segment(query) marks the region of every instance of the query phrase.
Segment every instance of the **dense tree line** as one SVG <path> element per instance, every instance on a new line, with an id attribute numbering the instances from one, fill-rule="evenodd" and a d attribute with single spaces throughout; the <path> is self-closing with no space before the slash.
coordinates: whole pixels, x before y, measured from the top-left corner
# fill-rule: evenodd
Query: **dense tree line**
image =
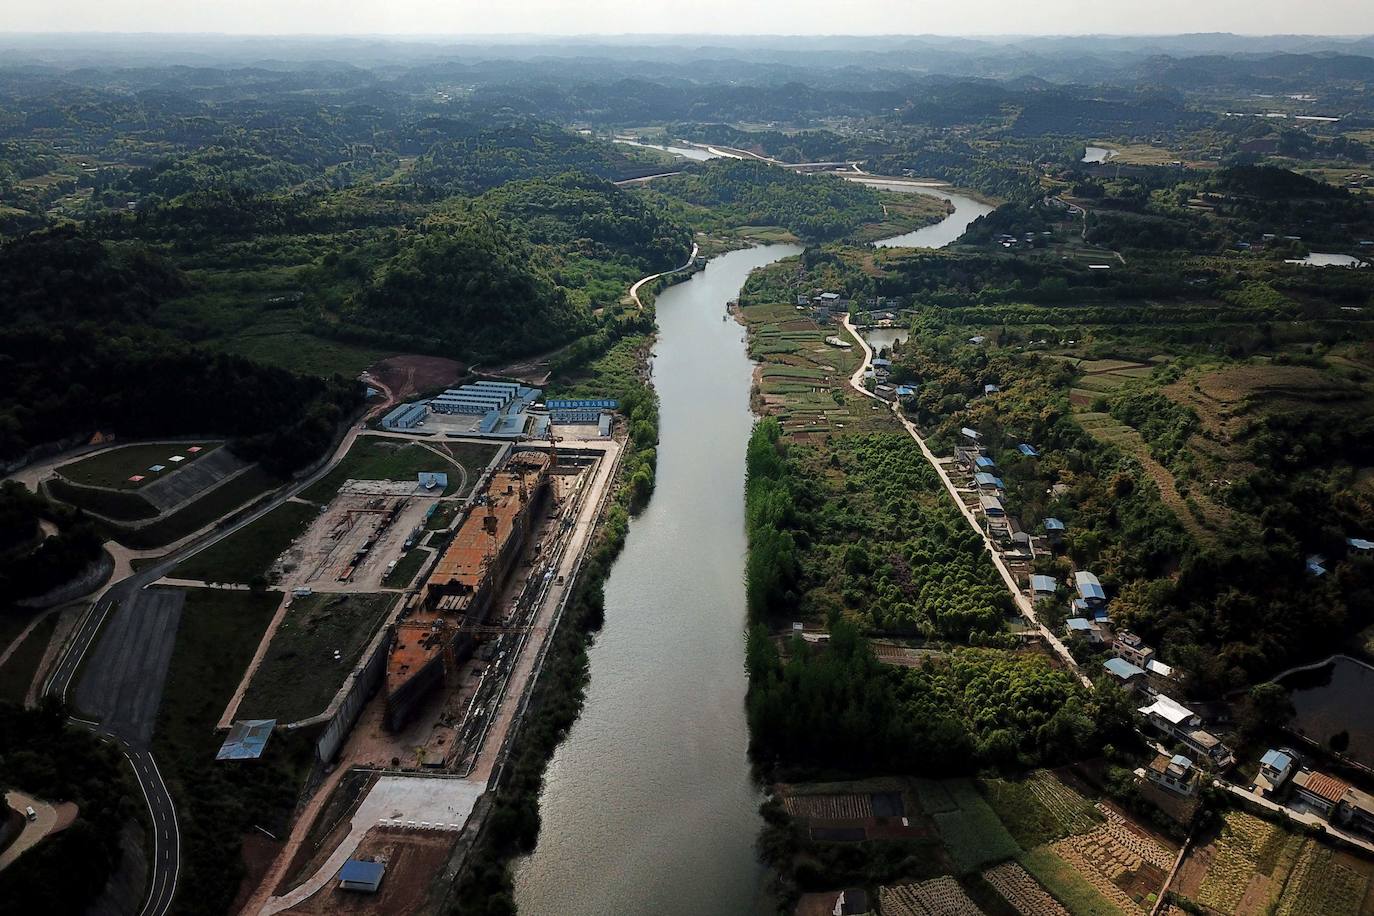
<path id="1" fill-rule="evenodd" d="M 714 160 L 675 176 L 660 179 L 653 184 L 654 194 L 682 202 L 705 213 L 688 211 L 687 218 L 696 215 L 712 226 L 780 226 L 807 240 L 825 240 L 840 237 L 864 222 L 877 222 L 884 217 L 878 194 L 870 188 L 832 176 L 806 176 L 756 160 Z"/>
<path id="2" fill-rule="evenodd" d="M 64 710 L 54 702 L 46 702 L 31 711 L 13 704 L 0 703 L 0 788 L 21 790 L 49 802 L 74 802 L 80 810 L 74 823 L 24 854 L 0 875 L 0 914 L 81 912 L 98 897 L 122 858 L 118 835 L 125 822 L 135 816 L 141 803 L 125 772 L 123 758 L 116 748 L 83 728 L 68 724 Z"/>

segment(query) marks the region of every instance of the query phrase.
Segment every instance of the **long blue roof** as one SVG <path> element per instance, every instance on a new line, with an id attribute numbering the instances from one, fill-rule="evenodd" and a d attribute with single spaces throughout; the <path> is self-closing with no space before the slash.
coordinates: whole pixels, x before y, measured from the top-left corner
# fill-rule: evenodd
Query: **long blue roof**
<path id="1" fill-rule="evenodd" d="M 384 873 L 385 868 L 382 863 L 348 859 L 341 868 L 339 872 L 339 879 L 343 881 L 375 884 L 379 883 Z"/>
<path id="2" fill-rule="evenodd" d="M 1057 590 L 1057 583 L 1053 577 L 1046 575 L 1033 575 L 1031 578 L 1032 589 L 1037 592 L 1047 592 L 1051 593 Z"/>

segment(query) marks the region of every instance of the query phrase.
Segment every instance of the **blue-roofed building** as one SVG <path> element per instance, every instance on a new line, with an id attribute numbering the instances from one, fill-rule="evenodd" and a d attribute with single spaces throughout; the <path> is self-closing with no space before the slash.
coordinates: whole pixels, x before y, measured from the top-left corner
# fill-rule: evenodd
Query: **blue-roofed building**
<path id="1" fill-rule="evenodd" d="M 1081 636 L 1098 643 L 1101 639 L 1100 629 L 1088 619 L 1075 617 L 1065 620 L 1066 633 L 1071 636 Z"/>
<path id="2" fill-rule="evenodd" d="M 996 466 L 995 461 L 991 458 L 987 456 L 978 456 L 975 460 L 976 467 L 980 470 L 993 470 Z"/>
<path id="3" fill-rule="evenodd" d="M 1032 446 L 1026 443 L 1022 443 L 1017 446 L 1019 452 L 1026 457 L 1039 457 L 1039 452 Z"/>
<path id="4" fill-rule="evenodd" d="M 984 472 L 979 472 L 974 475 L 975 482 L 980 489 L 989 490 L 999 490 L 1004 489 L 1003 481 L 999 478 L 992 474 Z"/>
<path id="5" fill-rule="evenodd" d="M 1054 517 L 1047 517 L 1044 521 L 1044 527 L 1047 532 L 1064 532 L 1066 529 L 1064 522 Z"/>
<path id="6" fill-rule="evenodd" d="M 903 397 L 911 396 L 915 394 L 915 390 L 913 387 L 906 385 L 901 385 L 896 387 L 896 396 Z"/>
<path id="7" fill-rule="evenodd" d="M 385 872 L 384 863 L 352 859 L 348 859 L 341 868 L 338 875 L 340 889 L 372 893 L 378 891 Z"/>
<path id="8" fill-rule="evenodd" d="M 1107 601 L 1106 593 L 1096 576 L 1090 572 L 1083 570 L 1079 570 L 1074 572 L 1074 582 L 1080 598 L 1090 607 L 1097 607 L 1105 605 Z"/>
<path id="9" fill-rule="evenodd" d="M 1364 552 L 1374 550 L 1374 542 L 1365 539 L 1357 538 L 1347 538 L 1347 545 L 1354 550 Z"/>
<path id="10" fill-rule="evenodd" d="M 1000 392 L 1000 387 L 995 384 L 986 384 L 984 387 L 984 394 L 987 395 Z"/>
<path id="11" fill-rule="evenodd" d="M 1278 792 L 1292 775 L 1295 768 L 1295 760 L 1292 753 L 1282 749 L 1270 749 L 1262 756 L 1259 771 L 1251 789 L 1262 796 L 1270 795 Z"/>
<path id="12" fill-rule="evenodd" d="M 390 411 L 383 417 L 382 424 L 383 428 L 389 430 L 405 430 L 412 429 L 420 425 L 428 414 L 429 410 L 426 401 L 407 404 L 403 404 Z"/>
<path id="13" fill-rule="evenodd" d="M 1326 566 L 1326 558 L 1318 554 L 1314 554 L 1307 557 L 1305 564 L 1306 569 L 1309 574 L 1318 577 L 1325 575 L 1327 571 Z"/>
<path id="14" fill-rule="evenodd" d="M 261 756 L 276 724 L 276 719 L 239 720 L 234 723 L 216 756 L 216 760 L 237 760 L 256 759 Z"/>
<path id="15" fill-rule="evenodd" d="M 1190 798 L 1196 793 L 1200 779 L 1200 773 L 1191 759 L 1184 755 L 1171 755 L 1159 753 L 1146 769 L 1146 777 L 1156 784 L 1178 795 Z"/>
<path id="16" fill-rule="evenodd" d="M 1049 575 L 1036 575 L 1030 576 L 1031 591 L 1037 595 L 1053 595 L 1057 590 L 1057 584 L 1055 579 Z"/>
<path id="17" fill-rule="evenodd" d="M 981 439 L 981 434 L 974 430 L 968 427 L 963 427 L 960 431 L 961 435 L 970 440 L 976 442 Z"/>
<path id="18" fill-rule="evenodd" d="M 616 410 L 620 404 L 614 399 L 548 399 L 545 406 L 551 411 L 566 409 L 575 409 L 594 408 L 598 410 Z"/>
<path id="19" fill-rule="evenodd" d="M 1104 660 L 1103 667 L 1123 684 L 1132 684 L 1138 678 L 1144 678 L 1146 674 L 1145 670 L 1119 657 L 1115 657 Z"/>

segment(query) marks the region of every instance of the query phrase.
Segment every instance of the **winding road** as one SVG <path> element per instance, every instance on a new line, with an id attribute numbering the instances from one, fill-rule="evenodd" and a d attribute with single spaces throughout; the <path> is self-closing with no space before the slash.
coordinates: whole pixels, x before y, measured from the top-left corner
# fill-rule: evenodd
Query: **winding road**
<path id="1" fill-rule="evenodd" d="M 93 694 L 109 693 L 123 700 L 118 679 L 127 682 L 130 669 L 146 661 L 139 650 L 150 651 L 141 645 L 119 660 L 124 664 L 83 670 L 82 666 L 103 628 L 129 626 L 137 622 L 141 606 L 150 600 L 149 586 L 165 576 L 181 560 L 244 528 L 328 474 L 342 460 L 362 429 L 355 424 L 344 434 L 331 457 L 312 474 L 278 492 L 276 496 L 239 521 L 196 540 L 153 565 L 111 585 L 103 592 L 74 632 L 44 684 L 42 694 L 66 702 L 72 689 L 86 678 L 100 678 L 89 686 Z M 73 716 L 74 721 L 120 744 L 150 811 L 153 839 L 149 894 L 138 916 L 163 916 L 171 910 L 179 876 L 180 837 L 175 804 L 151 752 L 151 724 L 136 711 L 121 708 L 101 723 Z M 175 615 L 168 630 L 156 634 L 161 641 L 175 640 Z M 160 699 L 161 682 L 151 687 Z M 166 678 L 164 665 L 159 678 Z"/>
<path id="2" fill-rule="evenodd" d="M 1032 603 L 1019 586 L 997 550 L 978 521 L 977 517 L 964 501 L 946 469 L 930 449 L 914 424 L 902 413 L 898 404 L 894 401 L 887 406 L 918 445 L 923 455 L 938 474 L 947 491 L 965 518 L 982 539 L 986 548 L 1021 614 L 1034 626 L 1045 641 L 1080 679 L 1086 688 L 1091 689 L 1093 683 L 1083 674 L 1068 648 L 1036 615 Z M 846 315 L 843 320 L 843 326 L 858 343 L 865 357 L 849 380 L 850 387 L 862 395 L 883 402 L 863 385 L 864 378 L 873 358 L 872 348 L 853 325 L 850 317 Z"/>

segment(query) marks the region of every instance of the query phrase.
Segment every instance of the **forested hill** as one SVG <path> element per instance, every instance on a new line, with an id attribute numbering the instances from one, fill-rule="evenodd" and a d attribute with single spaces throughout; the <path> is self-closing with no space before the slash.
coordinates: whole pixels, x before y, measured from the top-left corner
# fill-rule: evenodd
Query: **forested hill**
<path id="1" fill-rule="evenodd" d="M 103 431 L 132 436 L 214 432 L 232 437 L 236 453 L 278 472 L 291 472 L 309 463 L 327 447 L 338 422 L 358 403 L 358 386 L 352 380 L 308 378 L 239 357 L 202 351 L 147 325 L 147 316 L 164 300 L 185 288 L 186 278 L 137 245 L 111 245 L 66 228 L 35 234 L 0 245 L 0 310 L 6 326 L 0 337 L 0 460 L 14 460 L 34 446 Z"/>
<path id="2" fill-rule="evenodd" d="M 754 160 L 713 160 L 678 175 L 658 179 L 652 187 L 655 194 L 675 204 L 686 219 L 704 228 L 751 226 L 781 226 L 803 239 L 821 241 L 842 237 L 862 223 L 880 221 L 884 215 L 878 194 L 869 188 L 829 175 L 803 175 Z"/>

